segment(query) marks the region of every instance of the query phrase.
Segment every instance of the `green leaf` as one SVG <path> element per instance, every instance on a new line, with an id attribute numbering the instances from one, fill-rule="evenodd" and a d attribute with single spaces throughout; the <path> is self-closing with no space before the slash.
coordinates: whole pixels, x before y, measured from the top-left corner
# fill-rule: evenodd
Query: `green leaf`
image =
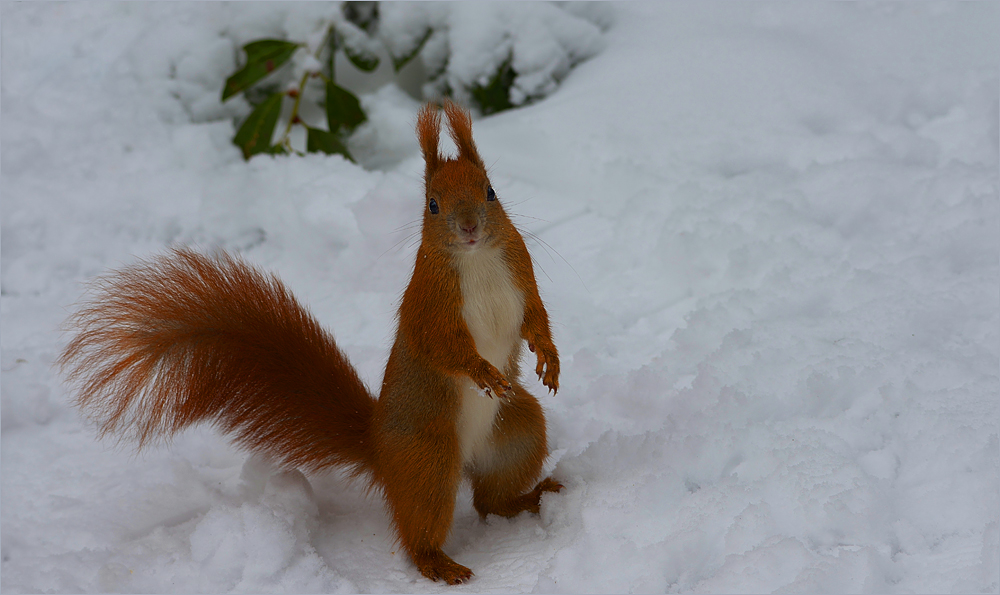
<path id="1" fill-rule="evenodd" d="M 275 93 L 265 101 L 256 107 L 243 123 L 234 138 L 234 143 L 241 148 L 244 158 L 248 160 L 255 154 L 271 151 L 271 139 L 281 110 L 284 93 Z"/>
<path id="2" fill-rule="evenodd" d="M 243 96 L 250 105 L 252 109 L 264 102 L 275 93 L 284 92 L 287 86 L 276 80 L 268 80 L 252 86 L 243 91 Z"/>
<path id="3" fill-rule="evenodd" d="M 366 32 L 370 35 L 377 29 L 380 16 L 379 3 L 372 1 L 365 2 L 357 1 L 343 3 L 342 8 L 342 13 L 347 20 Z"/>
<path id="4" fill-rule="evenodd" d="M 353 65 L 359 69 L 366 72 L 370 72 L 374 70 L 378 67 L 380 61 L 379 57 L 367 49 L 359 47 L 353 47 L 345 44 L 344 49 L 346 55 Z"/>
<path id="5" fill-rule="evenodd" d="M 346 147 L 336 134 L 317 128 L 307 127 L 307 152 L 313 153 L 318 152 L 329 154 L 339 154 L 354 162 L 353 158 Z"/>
<path id="6" fill-rule="evenodd" d="M 486 86 L 475 86 L 470 89 L 471 94 L 485 116 L 514 107 L 509 97 L 509 92 L 517 73 L 512 69 L 512 57 L 508 57 L 500 66 L 497 71 Z"/>
<path id="7" fill-rule="evenodd" d="M 361 107 L 358 98 L 351 92 L 337 85 L 331 81 L 326 83 L 326 110 L 329 129 L 334 133 L 342 126 L 349 131 L 365 121 L 367 117 Z"/>
<path id="8" fill-rule="evenodd" d="M 228 78 L 223 89 L 222 102 L 249 87 L 275 70 L 288 61 L 301 44 L 280 40 L 266 39 L 249 43 L 243 48 L 247 55 L 247 61 L 243 68 Z"/>
<path id="9" fill-rule="evenodd" d="M 433 33 L 433 28 L 428 27 L 421 39 L 411 51 L 401 56 L 392 55 L 394 71 L 397 72 L 400 70 L 415 57 L 420 53 L 426 43 Z"/>

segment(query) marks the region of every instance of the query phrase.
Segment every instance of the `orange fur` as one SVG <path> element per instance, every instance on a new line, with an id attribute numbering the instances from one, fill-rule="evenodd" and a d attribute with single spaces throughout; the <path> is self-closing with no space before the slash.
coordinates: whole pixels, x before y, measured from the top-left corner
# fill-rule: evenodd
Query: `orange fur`
<path id="1" fill-rule="evenodd" d="M 99 424 L 100 432 L 134 440 L 140 447 L 201 421 L 212 422 L 247 450 L 265 452 L 285 465 L 313 471 L 339 465 L 366 476 L 386 500 L 398 538 L 424 577 L 455 584 L 467 581 L 473 573 L 441 551 L 450 530 L 456 493 L 463 475 L 472 481 L 474 506 L 480 515 L 514 516 L 523 511 L 538 512 L 541 494 L 563 487 L 549 477 L 536 484 L 547 452 L 544 412 L 536 399 L 520 384 L 519 358 L 524 340 L 537 357 L 536 374 L 552 392 L 558 389 L 559 361 L 525 244 L 498 201 L 486 199 L 490 182 L 473 140 L 469 114 L 449 101 L 443 107 L 459 156 L 448 160 L 438 153 L 440 115 L 428 104 L 419 113 L 417 131 L 425 162 L 425 209 L 420 249 L 398 313 L 398 327 L 378 400 L 373 398 L 334 341 L 274 276 L 265 275 L 225 253 L 213 259 L 182 249 L 113 274 L 98 282 L 96 295 L 69 322 L 78 331 L 59 359 L 70 380 L 80 385 L 76 404 Z M 432 199 L 440 211 L 431 213 Z"/>
<path id="2" fill-rule="evenodd" d="M 213 260 L 182 248 L 151 262 L 141 263 L 98 280 L 96 297 L 69 320 L 78 332 L 58 360 L 72 382 L 80 384 L 76 404 L 99 424 L 101 434 L 117 434 L 142 446 L 197 422 L 211 421 L 247 450 L 266 452 L 286 465 L 313 471 L 333 465 L 348 465 L 360 469 L 371 466 L 370 421 L 375 403 L 334 341 L 275 277 L 262 274 L 225 253 Z"/>

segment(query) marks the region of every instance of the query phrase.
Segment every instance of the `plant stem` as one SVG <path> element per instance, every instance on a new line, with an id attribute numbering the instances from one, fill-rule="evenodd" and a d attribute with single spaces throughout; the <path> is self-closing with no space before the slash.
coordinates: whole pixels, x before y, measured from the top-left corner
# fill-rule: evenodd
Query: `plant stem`
<path id="1" fill-rule="evenodd" d="M 295 97 L 291 114 L 279 144 L 285 144 L 290 150 L 289 139 L 289 135 L 291 130 L 297 119 L 299 107 L 303 94 L 305 86 L 311 73 L 307 72 L 303 74 L 298 87 L 298 92 Z"/>
<path id="2" fill-rule="evenodd" d="M 298 113 L 300 104 L 304 93 L 305 87 L 312 73 L 306 71 L 300 80 L 289 119 L 283 134 L 278 144 L 286 146 L 289 150 L 293 150 L 291 146 L 289 136 L 292 128 L 298 119 Z M 327 38 L 335 32 L 332 24 L 327 28 L 327 33 L 323 40 L 319 45 L 314 56 L 318 60 L 320 55 L 327 44 Z M 330 74 L 331 72 L 330 80 L 333 80 L 333 55 L 336 48 L 331 46 L 331 50 L 329 60 Z"/>

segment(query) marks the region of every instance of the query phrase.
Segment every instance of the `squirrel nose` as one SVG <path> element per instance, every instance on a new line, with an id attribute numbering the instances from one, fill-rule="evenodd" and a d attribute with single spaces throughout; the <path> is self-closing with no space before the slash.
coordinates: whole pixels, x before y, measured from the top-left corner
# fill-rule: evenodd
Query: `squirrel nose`
<path id="1" fill-rule="evenodd" d="M 469 234 L 474 233 L 478 226 L 478 222 L 474 221 L 468 222 L 463 222 L 459 224 L 461 230 Z"/>

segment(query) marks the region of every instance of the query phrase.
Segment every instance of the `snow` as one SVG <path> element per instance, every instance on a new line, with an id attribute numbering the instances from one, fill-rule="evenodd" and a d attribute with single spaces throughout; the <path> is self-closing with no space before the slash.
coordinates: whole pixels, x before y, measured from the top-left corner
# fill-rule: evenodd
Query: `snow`
<path id="1" fill-rule="evenodd" d="M 220 84 L 236 66 L 236 47 L 264 35 L 309 35 L 324 7 L 259 3 L 6 3 L 2 5 L 2 416 L 2 590 L 6 592 L 597 592 L 997 592 L 1000 588 L 1000 445 L 998 441 L 1000 267 L 998 179 L 1000 6 L 995 3 L 675 3 L 566 7 L 595 23 L 596 47 L 545 100 L 475 121 L 475 135 L 499 196 L 526 234 L 564 365 L 557 396 L 530 380 L 547 411 L 552 455 L 546 466 L 567 488 L 543 498 L 541 515 L 479 521 L 463 488 L 446 552 L 477 573 L 472 583 L 451 588 L 424 580 L 393 542 L 382 504 L 336 474 L 305 477 L 236 450 L 207 426 L 185 431 L 166 446 L 138 453 L 97 437 L 68 403 L 71 396 L 52 365 L 66 339 L 59 329 L 90 278 L 175 244 L 225 247 L 276 273 L 335 335 L 370 386 L 378 386 L 393 331 L 393 315 L 416 253 L 422 168 L 412 128 L 419 103 L 395 84 L 359 90 L 370 117 L 350 141 L 362 168 L 333 155 L 243 159 L 230 141 L 240 100 L 218 104 Z M 516 9 L 507 6 L 409 7 L 454 22 Z M 558 46 L 539 41 L 524 51 L 549 71 Z M 545 38 L 525 24 L 512 39 Z M 550 43 L 568 30 L 549 28 Z"/>
<path id="2" fill-rule="evenodd" d="M 600 29 L 609 27 L 612 19 L 608 5 L 576 2 L 563 3 L 559 6 L 545 2 L 515 3 L 381 3 L 381 36 L 397 55 L 406 55 L 413 51 L 429 28 L 433 31 L 419 54 L 431 80 L 422 86 L 426 95 L 433 95 L 450 88 L 457 101 L 470 102 L 468 89 L 475 86 L 487 86 L 491 77 L 504 62 L 509 60 L 517 75 L 513 81 L 509 99 L 515 105 L 550 95 L 574 65 L 597 54 L 604 47 Z"/>

